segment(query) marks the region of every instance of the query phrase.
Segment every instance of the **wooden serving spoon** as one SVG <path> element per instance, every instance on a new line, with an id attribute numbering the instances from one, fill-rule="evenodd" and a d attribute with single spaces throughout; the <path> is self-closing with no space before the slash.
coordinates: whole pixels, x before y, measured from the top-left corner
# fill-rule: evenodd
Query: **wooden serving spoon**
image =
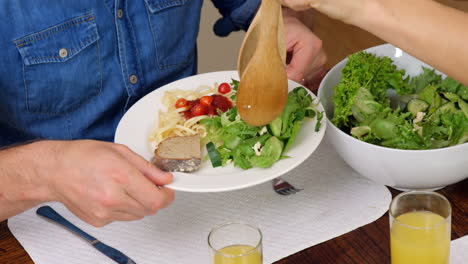
<path id="1" fill-rule="evenodd" d="M 246 67 L 252 56 L 255 50 L 258 39 L 258 34 L 252 34 L 252 32 L 257 25 L 259 20 L 260 15 L 256 15 L 253 20 L 242 42 L 238 58 L 237 65 L 238 72 L 240 77 L 242 77 Z M 280 13 L 278 17 L 278 50 L 280 54 L 283 64 L 286 65 L 286 61 L 287 53 L 285 45 L 285 40 L 284 23 L 282 13 L 282 9 L 280 9 Z"/>
<path id="2" fill-rule="evenodd" d="M 281 11 L 281 6 L 277 0 L 263 0 L 261 5 L 244 39 L 240 52 L 238 62 L 238 69 L 240 78 L 240 82 L 236 102 L 238 111 L 241 117 L 246 123 L 256 126 L 266 125 L 280 115 L 287 101 L 288 87 L 288 82 L 285 67 L 286 52 L 284 41 L 284 34 Z"/>

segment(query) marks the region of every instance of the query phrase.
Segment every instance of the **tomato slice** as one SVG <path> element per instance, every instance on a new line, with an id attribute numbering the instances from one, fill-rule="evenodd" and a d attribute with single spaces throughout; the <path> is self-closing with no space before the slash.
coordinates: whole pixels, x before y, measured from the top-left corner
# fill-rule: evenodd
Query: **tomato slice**
<path id="1" fill-rule="evenodd" d="M 197 116 L 206 115 L 207 113 L 206 109 L 200 104 L 198 104 L 194 105 L 191 109 L 191 113 L 194 115 L 192 116 Z"/>
<path id="2" fill-rule="evenodd" d="M 227 83 L 221 83 L 218 87 L 218 92 L 222 94 L 225 94 L 230 92 L 231 90 L 231 86 Z"/>
<path id="3" fill-rule="evenodd" d="M 179 108 L 186 107 L 188 104 L 187 100 L 183 98 L 180 98 L 176 101 L 175 106 L 177 108 Z"/>
<path id="4" fill-rule="evenodd" d="M 209 96 L 204 96 L 200 98 L 200 103 L 205 106 L 209 106 L 211 105 L 213 101 L 213 97 Z"/>

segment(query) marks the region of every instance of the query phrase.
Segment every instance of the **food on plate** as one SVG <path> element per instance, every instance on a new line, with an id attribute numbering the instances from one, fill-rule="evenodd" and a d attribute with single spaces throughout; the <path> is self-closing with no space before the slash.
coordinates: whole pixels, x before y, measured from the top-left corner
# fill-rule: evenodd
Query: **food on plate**
<path id="1" fill-rule="evenodd" d="M 248 124 L 241 120 L 235 105 L 235 98 L 239 82 L 233 79 L 230 84 L 223 83 L 212 88 L 202 87 L 192 91 L 173 90 L 166 93 L 163 98 L 163 103 L 167 110 L 159 113 L 159 123 L 150 139 L 157 152 L 166 139 L 176 136 L 200 135 L 202 145 L 206 146 L 207 153 L 213 167 L 224 166 L 231 164 L 242 169 L 248 169 L 254 167 L 268 168 L 280 159 L 288 157 L 283 154 L 292 144 L 303 123 L 307 119 L 317 118 L 317 123 L 315 131 L 319 131 L 323 113 L 316 110 L 315 105 L 311 96 L 304 87 L 298 87 L 289 92 L 287 104 L 281 115 L 276 119 L 266 126 L 256 127 Z"/>
<path id="2" fill-rule="evenodd" d="M 402 149 L 431 149 L 447 147 L 468 142 L 468 87 L 463 85 L 449 77 L 443 77 L 432 70 L 423 67 L 423 71 L 420 75 L 412 77 L 406 75 L 405 71 L 396 67 L 391 59 L 387 57 L 378 57 L 368 52 L 360 52 L 350 56 L 345 67 L 342 71 L 342 77 L 335 89 L 333 100 L 335 108 L 332 122 L 340 129 L 363 141 L 386 147 Z"/>
<path id="3" fill-rule="evenodd" d="M 170 137 L 162 141 L 155 150 L 155 155 L 153 161 L 156 166 L 165 171 L 170 171 L 191 172 L 199 169 L 201 163 L 200 140 L 199 134 L 192 136 L 178 136 Z"/>
<path id="4" fill-rule="evenodd" d="M 233 105 L 232 101 L 229 98 L 234 95 L 231 91 L 227 92 L 225 89 L 221 92 L 216 89 L 217 85 L 215 83 L 215 87 L 207 86 L 201 86 L 194 90 L 185 90 L 175 89 L 164 93 L 162 100 L 163 107 L 166 111 L 159 111 L 159 119 L 157 127 L 150 137 L 150 141 L 153 149 L 157 148 L 158 144 L 166 138 L 174 136 L 181 136 L 198 135 L 205 138 L 206 132 L 204 126 L 200 125 L 199 121 L 212 115 L 218 115 L 220 111 L 225 111 Z M 201 104 L 201 97 L 212 96 L 212 106 L 208 107 Z M 218 85 L 223 87 L 224 84 Z"/>
<path id="5" fill-rule="evenodd" d="M 207 133 L 204 140 L 211 142 L 217 147 L 208 149 L 209 154 L 213 166 L 225 166 L 232 163 L 237 167 L 244 169 L 248 169 L 254 167 L 268 168 L 281 159 L 286 157 L 283 154 L 292 144 L 303 123 L 307 117 L 311 119 L 315 117 L 318 119 L 316 131 L 320 129 L 320 120 L 324 117 L 322 113 L 316 110 L 313 100 L 304 87 L 298 87 L 288 93 L 288 101 L 281 115 L 269 124 L 261 127 L 252 126 L 242 121 L 235 107 L 219 116 L 206 119 L 200 120 L 200 124 L 204 125 Z"/>
<path id="6" fill-rule="evenodd" d="M 192 100 L 187 100 L 183 98 L 180 98 L 177 100 L 175 105 L 176 109 L 180 109 L 186 120 L 190 119 L 194 117 L 208 115 L 210 116 L 217 115 L 221 112 L 222 113 L 232 108 L 233 104 L 228 98 L 222 95 L 216 94 L 211 95 L 205 95 L 198 99 Z"/>

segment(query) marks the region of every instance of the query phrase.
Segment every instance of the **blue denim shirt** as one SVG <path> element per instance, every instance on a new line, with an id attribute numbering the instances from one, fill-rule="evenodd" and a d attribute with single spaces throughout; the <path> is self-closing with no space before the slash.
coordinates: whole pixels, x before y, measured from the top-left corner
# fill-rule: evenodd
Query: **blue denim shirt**
<path id="1" fill-rule="evenodd" d="M 196 73 L 197 58 L 196 45 L 202 0 L 31 0 L 1 0 L 0 5 L 0 146 L 38 138 L 55 139 L 80 139 L 85 138 L 111 141 L 118 122 L 128 108 L 144 95 L 165 84 Z M 223 16 L 213 28 L 218 35 L 226 35 L 231 31 L 246 28 L 259 4 L 259 0 L 212 0 Z"/>

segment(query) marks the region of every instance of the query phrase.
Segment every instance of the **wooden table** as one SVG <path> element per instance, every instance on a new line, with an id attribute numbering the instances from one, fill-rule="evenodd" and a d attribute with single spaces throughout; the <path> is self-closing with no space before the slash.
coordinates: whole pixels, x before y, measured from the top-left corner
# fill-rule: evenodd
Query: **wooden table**
<path id="1" fill-rule="evenodd" d="M 277 262 L 277 264 L 312 264 L 316 263 L 351 264 L 383 264 L 390 263 L 389 246 L 389 224 L 388 213 L 376 221 L 339 237 L 304 250 Z M 328 67 L 331 67 L 348 55 L 360 50 L 383 43 L 383 41 L 372 35 L 357 28 L 330 19 L 320 14 L 314 14 L 314 30 L 323 41 L 325 50 L 329 57 Z M 468 179 L 457 184 L 444 188 L 439 192 L 447 197 L 453 206 L 452 225 L 452 239 L 468 235 Z M 6 221 L 0 223 L 0 264 L 33 264 L 31 260 L 19 243 L 8 230 Z M 457 0 L 440 1 L 468 12 L 468 2 Z M 391 189 L 393 195 L 398 194 L 395 190 Z"/>

